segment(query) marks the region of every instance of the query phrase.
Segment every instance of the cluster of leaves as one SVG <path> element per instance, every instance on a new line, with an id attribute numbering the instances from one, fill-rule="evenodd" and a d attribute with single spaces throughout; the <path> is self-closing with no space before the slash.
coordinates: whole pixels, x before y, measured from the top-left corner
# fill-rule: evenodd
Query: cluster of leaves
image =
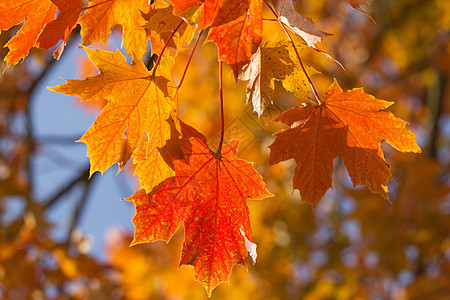
<path id="1" fill-rule="evenodd" d="M 99 75 L 82 80 L 69 80 L 64 84 L 50 89 L 69 95 L 76 95 L 84 101 L 109 101 L 80 141 L 87 145 L 91 164 L 90 173 L 103 172 L 117 162 L 121 170 L 131 158 L 141 187 L 130 199 L 136 206 L 134 244 L 162 240 L 169 241 L 182 220 L 186 229 L 181 264 L 193 264 L 197 279 L 206 287 L 208 294 L 221 282 L 227 280 L 234 264 L 244 264 L 248 252 L 256 260 L 256 247 L 252 235 L 246 198 L 260 199 L 270 196 L 261 177 L 248 162 L 236 158 L 238 142 L 223 143 L 223 129 L 222 60 L 230 65 L 236 80 L 248 81 L 247 98 L 259 116 L 273 100 L 275 81 L 279 81 L 286 90 L 300 99 L 301 105 L 284 112 L 274 120 L 290 127 L 279 131 L 270 149 L 269 165 L 293 158 L 297 164 L 294 174 L 294 189 L 299 189 L 302 199 L 315 207 L 331 186 L 334 158 L 342 157 L 354 186 L 363 184 L 387 199 L 387 184 L 392 177 L 379 145 L 385 140 L 400 151 L 420 152 L 413 134 L 405 128 L 406 123 L 385 110 L 391 102 L 379 100 L 359 89 L 343 91 L 335 81 L 321 98 L 309 77 L 318 72 L 302 62 L 299 53 L 308 46 L 323 54 L 318 44 L 328 34 L 319 30 L 310 19 L 304 17 L 295 10 L 293 0 L 264 1 L 260 0 L 196 1 L 160 1 L 150 4 L 145 0 L 127 1 L 122 0 L 90 1 L 85 8 L 80 0 L 48 1 L 19 1 L 16 5 L 0 4 L 0 15 L 15 15 L 0 22 L 0 31 L 26 20 L 19 31 L 6 45 L 10 50 L 5 59 L 7 67 L 25 57 L 33 46 L 48 49 L 63 41 L 55 52 L 55 57 L 60 57 L 69 34 L 80 23 L 83 46 L 107 40 L 111 29 L 117 25 L 123 26 L 123 44 L 133 60 L 131 66 L 121 53 L 85 48 L 90 60 L 100 71 Z M 203 135 L 177 118 L 180 89 L 198 42 L 207 30 L 206 42 L 213 41 L 218 48 L 219 70 L 219 86 L 222 127 L 219 144 L 213 151 Z M 263 41 L 263 5 L 285 31 L 287 39 L 280 41 Z M 196 36 L 190 58 L 178 84 L 174 82 L 172 72 L 177 54 L 186 50 Z M 146 52 L 148 39 L 156 59 L 149 69 L 141 60 Z M 357 10 L 365 1 L 347 1 Z M 60 14 L 53 19 L 57 8 Z"/>

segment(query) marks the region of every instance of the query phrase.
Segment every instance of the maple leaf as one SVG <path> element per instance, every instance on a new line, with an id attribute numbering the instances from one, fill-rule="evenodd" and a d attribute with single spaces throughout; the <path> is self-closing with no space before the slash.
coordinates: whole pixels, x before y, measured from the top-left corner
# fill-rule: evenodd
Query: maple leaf
<path id="1" fill-rule="evenodd" d="M 309 83 L 303 71 L 291 42 L 286 40 L 275 42 L 269 42 L 260 47 L 257 52 L 253 55 L 249 64 L 245 67 L 244 71 L 240 74 L 239 79 L 245 81 L 249 81 L 247 88 L 247 103 L 252 102 L 254 110 L 260 117 L 268 103 L 272 103 L 271 96 L 274 90 L 276 80 L 280 81 L 286 90 L 292 93 L 298 98 L 309 96 L 310 90 Z M 302 51 L 307 45 L 300 41 L 295 43 L 298 52 Z M 319 73 L 313 68 L 306 65 L 307 74 L 314 74 Z"/>
<path id="2" fill-rule="evenodd" d="M 323 38 L 331 34 L 323 32 L 319 30 L 311 19 L 312 18 L 306 18 L 299 14 L 295 9 L 293 0 L 278 0 L 275 6 L 275 10 L 276 10 L 279 16 L 281 22 L 285 25 L 292 31 L 303 39 L 309 46 L 317 49 L 317 43 L 321 42 Z"/>
<path id="3" fill-rule="evenodd" d="M 309 104 L 288 110 L 274 120 L 286 124 L 292 128 L 279 131 L 274 142 L 269 146 L 271 150 L 269 161 L 270 165 L 289 159 L 294 158 L 297 164 L 294 177 L 294 189 L 299 189 L 302 199 L 315 207 L 331 186 L 333 167 L 333 158 L 341 156 L 355 187 L 362 184 L 367 185 L 372 192 L 379 194 L 387 200 L 387 184 L 392 178 L 388 165 L 385 161 L 380 146 L 384 139 L 396 149 L 403 152 L 409 151 L 416 152 L 421 151 L 415 140 L 415 135 L 405 128 L 406 122 L 397 118 L 385 109 L 393 103 L 376 99 L 372 96 L 364 93 L 362 89 L 355 89 L 344 92 L 335 81 L 323 97 L 321 106 Z"/>
<path id="4" fill-rule="evenodd" d="M 23 21 L 23 25 L 18 31 L 16 35 L 10 39 L 6 45 L 10 50 L 5 58 L 6 63 L 6 67 L 8 67 L 12 64 L 17 64 L 19 61 L 27 56 L 30 50 L 35 44 L 44 27 L 55 18 L 57 7 L 49 0 L 17 0 L 13 1 L 0 1 L 0 8 L 0 31 L 8 29 L 13 26 L 19 24 Z"/>
<path id="5" fill-rule="evenodd" d="M 136 59 L 134 64 L 128 65 L 125 58 L 119 51 L 113 52 L 85 48 L 90 59 L 100 71 L 99 75 L 82 80 L 66 80 L 68 83 L 49 89 L 69 95 L 75 95 L 86 101 L 101 100 L 106 99 L 110 102 L 103 109 L 92 125 L 79 141 L 85 143 L 88 147 L 88 154 L 91 164 L 90 175 L 96 171 L 103 172 L 115 163 L 119 163 L 120 171 L 132 154 L 136 156 L 134 162 L 138 164 L 135 172 L 139 177 L 141 186 L 150 191 L 156 185 L 169 176 L 173 175 L 173 171 L 167 166 L 157 148 L 164 146 L 166 140 L 170 138 L 170 127 L 166 121 L 175 107 L 173 99 L 175 89 L 171 78 L 170 69 L 173 64 L 173 58 L 164 55 L 154 77 L 147 69 L 141 60 Z"/>
<path id="6" fill-rule="evenodd" d="M 123 43 L 128 54 L 136 56 L 140 60 L 147 51 L 147 41 L 145 28 L 141 27 L 146 23 L 141 13 L 147 13 L 150 6 L 147 0 L 90 0 L 89 4 L 79 21 L 81 28 L 81 35 L 84 46 L 100 41 L 106 42 L 112 28 L 117 25 L 123 26 Z"/>
<path id="7" fill-rule="evenodd" d="M 36 42 L 36 46 L 47 50 L 57 44 L 61 38 L 65 43 L 71 32 L 75 26 L 82 11 L 81 0 L 50 0 L 59 8 L 59 13 L 56 19 L 47 24 Z"/>
<path id="8" fill-rule="evenodd" d="M 211 25 L 216 17 L 221 6 L 222 0 L 169 0 L 172 4 L 174 8 L 174 13 L 184 18 L 191 24 L 197 24 L 199 31 Z"/>
<path id="9" fill-rule="evenodd" d="M 238 1 L 228 0 L 223 3 L 216 16 L 208 34 L 207 41 L 214 41 L 218 48 L 219 55 L 219 59 L 227 62 L 232 68 L 236 79 L 238 78 L 238 74 L 243 66 L 249 62 L 251 57 L 257 50 L 261 42 L 262 36 L 262 0 L 244 0 Z"/>
<path id="10" fill-rule="evenodd" d="M 234 263 L 245 265 L 248 249 L 253 255 L 253 261 L 257 258 L 249 218 L 249 210 L 246 202 L 247 198 L 260 199 L 270 196 L 261 177 L 253 168 L 251 163 L 235 158 L 238 147 L 238 141 L 233 141 L 223 146 L 220 154 L 215 153 L 206 145 L 206 138 L 191 127 L 180 121 L 182 137 L 179 143 L 186 159 L 177 159 L 173 161 L 176 175 L 163 181 L 152 193 L 146 194 L 142 189 L 126 200 L 133 201 L 136 207 L 136 214 L 132 220 L 135 226 L 135 233 L 132 245 L 160 240 L 169 241 L 177 229 L 179 223 L 183 220 L 185 229 L 185 239 L 180 263 L 193 265 L 196 279 L 204 285 L 208 294 L 222 281 L 227 281 Z"/>
<path id="11" fill-rule="evenodd" d="M 158 2 L 151 6 L 149 13 L 144 16 L 145 19 L 148 20 L 145 27 L 158 33 L 165 32 L 169 32 L 173 31 L 182 20 L 179 16 L 175 16 L 173 13 L 173 7 L 168 4 L 164 2 Z"/>
<path id="12" fill-rule="evenodd" d="M 177 27 L 182 20 L 180 17 L 173 14 L 173 7 L 164 2 L 158 2 L 152 6 L 148 14 L 143 15 L 147 22 L 144 26 L 147 30 L 148 37 L 151 41 L 151 49 L 153 53 L 161 53 L 167 42 L 167 47 L 175 48 L 176 50 L 175 56 L 179 51 L 183 51 L 187 49 L 186 45 L 191 41 L 195 33 L 195 26 L 190 25 L 185 22 L 180 26 L 175 34 L 172 35 L 173 29 Z"/>

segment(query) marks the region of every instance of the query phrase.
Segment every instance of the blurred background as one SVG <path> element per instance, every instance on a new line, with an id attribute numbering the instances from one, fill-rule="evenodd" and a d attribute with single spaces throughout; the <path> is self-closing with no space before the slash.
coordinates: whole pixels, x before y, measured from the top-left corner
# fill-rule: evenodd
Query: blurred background
<path id="1" fill-rule="evenodd" d="M 253 231 L 258 248 L 257 263 L 246 270 L 240 266 L 234 267 L 229 284 L 224 283 L 214 290 L 212 299 L 449 299 L 450 288 L 450 2 L 446 0 L 378 0 L 363 8 L 375 21 L 353 9 L 343 1 L 321 0 L 297 1 L 297 11 L 312 18 L 320 30 L 333 34 L 321 43 L 321 48 L 341 62 L 345 70 L 318 52 L 306 50 L 301 53 L 303 59 L 323 74 L 312 77 L 321 95 L 335 77 L 344 90 L 360 86 L 378 98 L 395 102 L 390 111 L 408 123 L 424 153 L 418 155 L 398 153 L 385 143 L 382 147 L 395 179 L 389 186 L 391 204 L 362 187 L 353 188 L 342 162 L 336 158 L 332 189 L 315 209 L 302 202 L 297 191 L 292 192 L 294 161 L 289 161 L 270 167 L 267 163 L 272 134 L 282 127 L 269 121 L 282 111 L 300 104 L 277 85 L 275 93 L 280 100 L 272 105 L 260 119 L 245 102 L 245 83 L 235 83 L 230 69 L 225 67 L 225 97 L 226 139 L 241 139 L 240 157 L 252 161 L 275 197 L 259 201 L 248 201 Z M 102 175 L 95 174 L 88 180 L 89 161 L 85 156 L 87 146 L 75 142 L 85 132 L 105 103 L 80 103 L 78 99 L 51 92 L 44 87 L 63 83 L 62 78 L 84 78 L 98 73 L 87 59 L 84 50 L 78 48 L 79 32 L 75 29 L 59 62 L 54 61 L 50 53 L 34 49 L 22 64 L 8 68 L 0 78 L 0 299 L 207 299 L 207 294 L 201 284 L 194 281 L 191 266 L 178 267 L 183 237 L 182 226 L 169 244 L 162 242 L 128 247 L 132 239 L 134 207 L 122 199 L 131 195 L 137 187 L 131 162 L 118 176 L 115 166 Z M 206 135 L 214 148 L 219 132 L 216 47 L 209 43 L 197 48 L 179 95 L 181 119 Z M 264 25 L 265 40 L 286 38 L 276 22 L 266 21 Z M 178 81 L 186 63 L 188 53 L 178 55 L 173 77 Z M 107 45 L 95 45 L 104 49 L 120 47 L 121 37 L 119 28 L 110 38 Z M 19 27 L 15 27 L 0 34 L 2 47 Z M 2 60 L 8 51 L 4 47 L 0 52 Z M 267 9 L 265 17 L 274 18 Z"/>

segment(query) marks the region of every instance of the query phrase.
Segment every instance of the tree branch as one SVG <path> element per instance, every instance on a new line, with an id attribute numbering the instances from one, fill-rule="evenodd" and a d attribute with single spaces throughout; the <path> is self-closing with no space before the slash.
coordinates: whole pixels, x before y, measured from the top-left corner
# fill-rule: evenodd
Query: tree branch
<path id="1" fill-rule="evenodd" d="M 58 202 L 61 197 L 72 190 L 72 188 L 78 184 L 80 182 L 89 178 L 89 176 L 90 166 L 89 166 L 83 170 L 78 176 L 74 178 L 57 192 L 51 197 L 48 200 L 44 201 L 44 209 L 48 209 Z"/>

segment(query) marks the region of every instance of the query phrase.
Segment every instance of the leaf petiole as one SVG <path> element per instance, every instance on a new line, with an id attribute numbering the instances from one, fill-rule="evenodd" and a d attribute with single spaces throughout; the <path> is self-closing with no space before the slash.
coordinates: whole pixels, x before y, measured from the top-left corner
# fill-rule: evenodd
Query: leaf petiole
<path id="1" fill-rule="evenodd" d="M 156 72 L 157 68 L 159 65 L 164 52 L 166 49 L 169 43 L 175 34 L 184 22 L 183 20 L 182 20 L 173 31 L 167 40 L 162 49 L 161 53 L 158 57 L 157 61 L 155 63 L 151 77 L 155 77 Z"/>
<path id="2" fill-rule="evenodd" d="M 183 82 L 189 66 L 194 53 L 196 49 L 198 43 L 203 32 L 203 29 L 199 34 L 193 46 L 193 48 L 191 52 L 189 57 L 182 75 L 180 81 L 177 86 L 176 89 L 177 96 L 176 99 L 176 106 L 178 111 L 178 92 Z"/>
<path id="3" fill-rule="evenodd" d="M 263 21 L 276 21 L 277 23 L 278 19 L 272 19 L 266 18 L 262 18 Z"/>
<path id="4" fill-rule="evenodd" d="M 321 105 L 320 97 L 319 97 L 316 89 L 304 66 L 304 65 L 293 40 L 288 31 L 285 24 L 284 23 L 280 21 L 280 17 L 279 16 L 272 6 L 267 3 L 267 0 L 263 0 L 264 2 L 268 7 L 277 19 L 277 20 L 283 29 L 285 33 L 290 41 L 293 47 L 297 57 L 300 63 L 302 70 L 306 77 L 310 85 L 314 98 L 313 104 L 316 105 Z"/>
<path id="5" fill-rule="evenodd" d="M 222 69 L 222 61 L 219 61 L 219 85 L 220 105 L 221 125 L 221 134 L 219 144 L 217 150 L 215 154 L 216 157 L 220 157 L 223 143 L 224 133 L 224 115 L 223 102 L 223 98 Z"/>

